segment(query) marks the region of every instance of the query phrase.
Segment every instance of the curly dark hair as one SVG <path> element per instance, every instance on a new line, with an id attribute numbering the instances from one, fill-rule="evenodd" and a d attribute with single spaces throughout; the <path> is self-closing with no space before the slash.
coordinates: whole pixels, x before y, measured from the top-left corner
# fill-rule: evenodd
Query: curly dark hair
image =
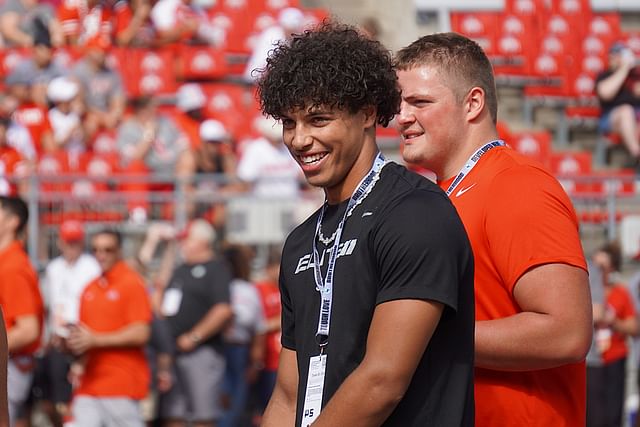
<path id="1" fill-rule="evenodd" d="M 367 107 L 374 106 L 377 110 L 377 122 L 385 127 L 399 111 L 401 97 L 390 53 L 377 41 L 367 38 L 354 27 L 338 23 L 325 21 L 318 27 L 293 36 L 289 42 L 280 42 L 271 53 L 257 83 L 262 112 L 279 120 L 293 110 L 318 106 L 336 107 L 348 111 L 353 114 Z"/>

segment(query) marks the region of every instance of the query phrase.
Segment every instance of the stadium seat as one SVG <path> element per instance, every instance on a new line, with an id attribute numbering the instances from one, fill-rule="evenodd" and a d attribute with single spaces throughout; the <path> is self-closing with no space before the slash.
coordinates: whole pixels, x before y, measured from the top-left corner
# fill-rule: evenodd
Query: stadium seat
<path id="1" fill-rule="evenodd" d="M 498 13 L 490 12 L 453 12 L 450 14 L 452 30 L 462 34 L 475 41 L 481 46 L 489 58 L 494 61 L 497 54 L 496 41 L 496 30 L 499 24 L 498 19 Z"/>
<path id="2" fill-rule="evenodd" d="M 550 166 L 551 172 L 558 176 L 559 181 L 565 190 L 570 196 L 583 195 L 592 195 L 591 187 L 592 188 L 591 182 L 587 177 L 592 172 L 592 153 L 585 151 L 573 151 L 571 152 L 554 152 L 550 154 Z"/>
<path id="3" fill-rule="evenodd" d="M 552 137 L 550 133 L 546 131 L 526 131 L 522 132 L 511 132 L 511 138 L 509 141 L 509 145 L 518 152 L 537 161 L 546 167 L 550 167 L 550 156 L 552 149 Z"/>
<path id="4" fill-rule="evenodd" d="M 180 54 L 182 61 L 182 70 L 181 77 L 185 80 L 213 80 L 223 78 L 227 73 L 227 66 L 224 54 L 222 50 L 216 48 L 204 46 L 196 46 L 184 45 L 180 47 Z"/>

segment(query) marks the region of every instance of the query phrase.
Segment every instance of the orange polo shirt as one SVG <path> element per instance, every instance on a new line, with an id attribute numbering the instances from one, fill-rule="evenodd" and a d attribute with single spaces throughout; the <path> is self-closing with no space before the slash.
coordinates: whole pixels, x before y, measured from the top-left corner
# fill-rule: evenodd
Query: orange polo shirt
<path id="1" fill-rule="evenodd" d="M 106 273 L 88 284 L 82 295 L 80 306 L 80 321 L 90 329 L 99 333 L 114 332 L 136 322 L 151 323 L 151 310 L 149 300 L 142 277 L 127 265 L 124 261 L 120 261 Z M 150 380 L 149 369 L 142 347 L 124 348 L 97 348 L 88 351 L 85 373 L 75 394 L 99 397 L 128 397 L 134 399 L 142 399 L 148 394 Z"/>
<path id="2" fill-rule="evenodd" d="M 14 351 L 12 355 L 31 355 L 39 348 L 43 327 L 44 313 L 43 304 L 38 284 L 38 277 L 20 241 L 15 241 L 0 252 L 0 302 L 4 315 L 4 320 L 8 331 L 16 324 L 16 319 L 22 316 L 33 315 L 38 318 L 40 325 L 40 335 L 34 343 L 18 351 Z"/>
<path id="3" fill-rule="evenodd" d="M 471 242 L 475 261 L 475 300 L 477 321 L 508 317 L 521 311 L 513 295 L 515 285 L 521 276 L 531 268 L 550 263 L 561 263 L 587 269 L 579 236 L 577 219 L 570 200 L 556 179 L 540 165 L 507 147 L 498 147 L 487 152 L 452 193 L 450 197 L 462 219 Z M 476 425 L 495 427 L 543 427 L 584 426 L 586 409 L 586 368 L 583 362 L 550 369 L 521 372 L 510 372 L 476 368 L 475 377 Z M 451 179 L 439 184 L 445 191 L 453 180 Z M 571 303 L 558 301 L 558 305 Z"/>

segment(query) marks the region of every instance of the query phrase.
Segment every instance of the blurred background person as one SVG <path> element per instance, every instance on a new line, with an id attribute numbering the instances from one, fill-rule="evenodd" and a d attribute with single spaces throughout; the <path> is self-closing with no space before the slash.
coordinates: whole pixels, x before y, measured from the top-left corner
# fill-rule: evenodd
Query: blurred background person
<path id="1" fill-rule="evenodd" d="M 616 42 L 610 47 L 608 69 L 599 74 L 596 79 L 596 93 L 602 110 L 599 126 L 599 131 L 604 134 L 613 132 L 619 134 L 632 159 L 634 166 L 640 166 L 640 68 L 638 60 L 631 49 L 621 42 Z"/>
<path id="2" fill-rule="evenodd" d="M 593 264 L 600 269 L 604 291 L 604 311 L 594 312 L 594 322 L 595 326 L 594 339 L 599 361 L 590 360 L 587 370 L 587 427 L 621 427 L 625 397 L 626 362 L 628 353 L 627 338 L 638 335 L 640 329 L 632 297 L 620 276 L 622 256 L 619 246 L 615 243 L 608 243 L 600 248 L 592 257 Z"/>
<path id="3" fill-rule="evenodd" d="M 133 113 L 118 128 L 116 140 L 122 163 L 121 167 L 124 172 L 141 176 L 160 176 L 164 175 L 165 179 L 160 182 L 143 179 L 139 181 L 124 184 L 122 188 L 126 191 L 142 192 L 147 194 L 151 191 L 173 188 L 170 182 L 172 176 L 183 177 L 187 175 L 186 158 L 188 154 L 188 145 L 187 140 L 170 118 L 159 113 L 156 100 L 150 96 L 142 96 L 132 100 Z M 131 218 L 148 218 L 150 214 L 148 200 L 140 200 L 131 202 L 129 209 Z"/>
<path id="4" fill-rule="evenodd" d="M 66 346 L 72 354 L 79 358 L 72 367 L 77 383 L 72 405 L 73 421 L 79 426 L 121 425 L 126 426 L 144 426 L 139 403 L 149 393 L 150 373 L 144 350 L 150 335 L 151 308 L 143 278 L 122 259 L 122 237 L 118 232 L 105 229 L 94 234 L 91 239 L 91 249 L 101 269 L 101 275 L 87 285 L 81 296 L 78 324 L 67 326 L 69 334 L 66 340 Z"/>
<path id="5" fill-rule="evenodd" d="M 69 404 L 71 400 L 72 388 L 68 378 L 71 359 L 64 345 L 64 341 L 69 335 L 69 325 L 77 325 L 79 321 L 80 298 L 86 286 L 100 275 L 101 271 L 96 259 L 85 251 L 85 236 L 83 224 L 74 220 L 66 220 L 60 225 L 57 246 L 61 254 L 49 262 L 44 273 L 42 289 L 48 311 L 47 328 L 49 332 L 49 340 L 43 362 L 44 385 L 49 388 L 44 392 L 55 408 L 49 413 L 55 426 L 62 426 L 62 420 L 70 415 Z"/>
<path id="6" fill-rule="evenodd" d="M 155 31 L 150 20 L 151 2 L 148 0 L 134 0 L 130 1 L 122 0 L 117 0 L 113 6 L 114 22 L 114 41 L 117 46 L 128 47 L 152 47 L 155 43 Z"/>
<path id="7" fill-rule="evenodd" d="M 207 99 L 200 85 L 196 83 L 186 83 L 179 87 L 176 94 L 176 107 L 178 111 L 175 117 L 177 125 L 188 138 L 191 150 L 196 150 L 200 145 L 200 127 L 205 119 L 204 110 Z"/>
<path id="8" fill-rule="evenodd" d="M 193 4 L 191 0 L 158 0 L 152 8 L 151 13 L 151 19 L 157 34 L 157 40 L 161 45 L 178 43 L 218 45 L 222 41 L 223 33 L 217 28 L 208 22 L 207 16 L 204 10 L 197 5 Z"/>
<path id="9" fill-rule="evenodd" d="M 87 151 L 86 141 L 84 136 L 81 118 L 74 106 L 74 102 L 77 98 L 79 91 L 79 87 L 77 82 L 67 77 L 57 77 L 50 82 L 47 89 L 47 99 L 53 105 L 48 112 L 48 117 L 53 131 L 54 151 L 62 150 L 66 151 L 70 157 L 76 157 L 81 153 Z"/>
<path id="10" fill-rule="evenodd" d="M 190 185 L 188 192 L 195 198 L 195 202 L 192 215 L 196 217 L 204 217 L 210 221 L 218 234 L 223 233 L 226 222 L 225 198 L 245 189 L 243 185 L 238 181 L 236 172 L 237 160 L 232 145 L 232 136 L 220 121 L 209 119 L 201 123 L 199 130 L 199 143 L 197 147 L 189 151 L 187 166 Z M 221 200 L 214 201 L 211 196 Z M 202 198 L 205 202 L 199 202 Z"/>
<path id="11" fill-rule="evenodd" d="M 54 49 L 49 30 L 39 21 L 36 21 L 36 30 L 30 55 L 18 63 L 15 68 L 11 71 L 10 75 L 19 75 L 31 82 L 31 98 L 38 106 L 47 107 L 46 96 L 46 92 L 48 84 L 53 78 L 61 76 L 69 72 L 67 68 L 59 61 L 54 58 Z"/>
<path id="12" fill-rule="evenodd" d="M 254 121 L 254 126 L 261 136 L 245 143 L 238 165 L 237 174 L 239 179 L 244 182 L 254 195 L 265 198 L 294 198 L 299 195 L 302 175 L 301 170 L 290 154 L 282 139 L 282 124 L 271 118 L 260 116 Z"/>
<path id="13" fill-rule="evenodd" d="M 36 0 L 7 0 L 0 8 L 0 33 L 4 39 L 6 47 L 33 47 L 39 31 L 39 27 L 44 27 L 52 34 L 53 44 L 59 46 L 62 41 L 62 33 L 60 25 L 56 17 L 55 12 L 50 5 Z"/>
<path id="14" fill-rule="evenodd" d="M 161 413 L 166 426 L 174 427 L 190 425 L 194 427 L 210 427 L 215 425 L 222 415 L 221 397 L 225 366 L 223 343 L 223 332 L 233 317 L 230 301 L 230 290 L 231 274 L 223 261 L 216 259 L 213 246 L 216 236 L 213 228 L 204 218 L 191 221 L 180 239 L 180 253 L 183 261 L 174 271 L 164 289 L 161 310 L 174 339 L 176 350 L 174 366 L 174 380 L 171 388 L 163 398 Z"/>
<path id="15" fill-rule="evenodd" d="M 74 65 L 71 74 L 78 82 L 80 86 L 80 98 L 82 102 L 84 115 L 83 121 L 87 138 L 91 139 L 99 129 L 115 130 L 122 119 L 126 104 L 126 96 L 122 77 L 118 71 L 109 67 L 106 60 L 109 44 L 101 39 L 92 39 L 85 44 L 83 57 Z"/>
<path id="16" fill-rule="evenodd" d="M 263 356 L 264 354 L 263 368 L 259 373 L 258 380 L 253 391 L 256 408 L 256 418 L 253 425 L 260 425 L 260 418 L 266 407 L 273 391 L 275 385 L 281 347 L 281 303 L 279 285 L 280 266 L 282 249 L 278 247 L 271 247 L 268 252 L 263 277 L 255 283 L 260 296 L 266 323 Z"/>
<path id="17" fill-rule="evenodd" d="M 112 18 L 112 13 L 109 2 L 98 0 L 78 0 L 76 1 L 64 1 L 58 6 L 57 13 L 57 18 L 62 29 L 63 40 L 63 44 L 67 46 L 84 46 L 91 43 L 106 43 L 107 48 L 110 46 L 113 29 Z"/>
<path id="18" fill-rule="evenodd" d="M 2 308 L 7 329 L 8 350 L 10 355 L 8 363 L 8 400 L 11 425 L 14 425 L 29 394 L 35 365 L 34 354 L 40 346 L 41 342 L 44 312 L 42 299 L 38 284 L 38 277 L 23 247 L 22 240 L 29 215 L 28 207 L 24 201 L 17 197 L 0 196 L 0 304 Z"/>
<path id="19" fill-rule="evenodd" d="M 48 111 L 46 107 L 35 103 L 32 96 L 33 80 L 33 76 L 31 75 L 15 72 L 7 76 L 6 82 L 8 94 L 16 101 L 16 106 L 12 114 L 12 120 L 21 125 L 28 130 L 34 145 L 37 155 L 54 151 L 53 135 L 50 123 L 48 119 Z"/>
<path id="20" fill-rule="evenodd" d="M 264 350 L 266 325 L 259 292 L 251 281 L 251 265 L 253 258 L 253 250 L 247 245 L 228 245 L 223 250 L 224 256 L 231 269 L 233 279 L 230 285 L 233 320 L 224 334 L 226 367 L 224 382 L 224 389 L 226 408 L 223 418 L 219 422 L 219 427 L 239 427 L 247 424 L 248 420 L 244 418 L 247 413 L 247 405 L 250 385 L 255 383 L 260 372 L 264 366 Z"/>
<path id="21" fill-rule="evenodd" d="M 29 168 L 23 157 L 15 148 L 10 145 L 8 138 L 8 134 L 11 123 L 10 119 L 0 116 L 0 195 L 7 196 L 21 194 L 25 194 L 28 188 L 28 184 L 25 179 L 29 173 Z"/>

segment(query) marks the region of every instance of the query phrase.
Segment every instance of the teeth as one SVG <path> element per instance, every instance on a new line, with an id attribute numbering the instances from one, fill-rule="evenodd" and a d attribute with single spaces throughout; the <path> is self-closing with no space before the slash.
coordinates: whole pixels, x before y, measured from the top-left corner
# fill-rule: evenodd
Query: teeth
<path id="1" fill-rule="evenodd" d="M 326 154 L 314 154 L 316 155 L 306 156 L 301 156 L 301 159 L 302 163 L 306 164 L 310 164 L 318 161 L 325 157 Z"/>

